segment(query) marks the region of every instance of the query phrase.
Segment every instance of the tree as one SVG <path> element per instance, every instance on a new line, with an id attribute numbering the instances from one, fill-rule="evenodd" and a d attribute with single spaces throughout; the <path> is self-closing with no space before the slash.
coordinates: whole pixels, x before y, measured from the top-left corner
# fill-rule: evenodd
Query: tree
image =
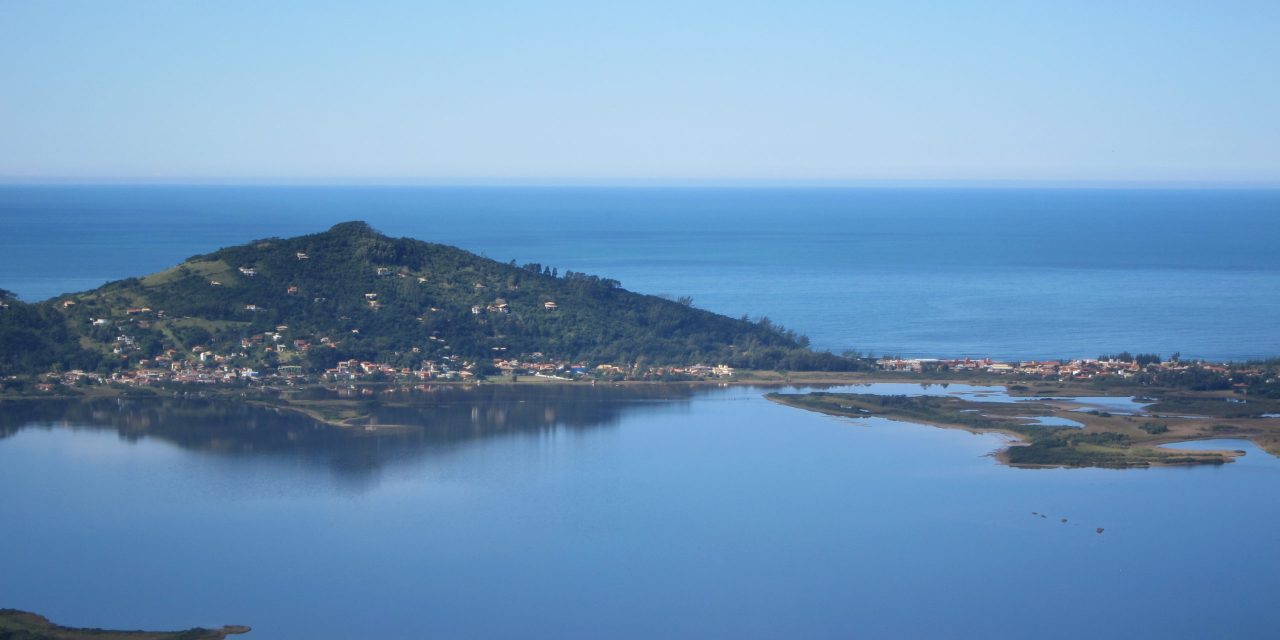
<path id="1" fill-rule="evenodd" d="M 213 336 L 204 327 L 195 326 L 187 327 L 175 327 L 174 334 L 182 343 L 188 349 L 201 345 L 208 345 L 212 340 Z"/>
<path id="2" fill-rule="evenodd" d="M 673 300 L 626 291 L 617 280 L 567 270 L 562 278 L 555 268 L 535 262 L 515 267 L 448 246 L 382 236 L 361 223 L 341 224 L 324 233 L 252 243 L 191 258 L 166 279 L 125 279 L 101 287 L 68 311 L 53 303 L 15 304 L 0 314 L 0 373 L 41 373 L 55 360 L 70 368 L 122 367 L 119 361 L 101 356 L 119 333 L 110 327 L 92 328 L 90 317 L 119 317 L 139 300 L 167 315 L 152 320 L 156 329 L 134 335 L 147 357 L 166 345 L 152 341 L 172 334 L 174 347 L 204 346 L 222 355 L 244 351 L 240 340 L 258 338 L 244 365 L 253 367 L 265 359 L 262 336 L 280 330 L 289 341 L 302 339 L 312 345 L 304 362 L 315 369 L 332 368 L 337 361 L 354 358 L 404 366 L 453 355 L 475 362 L 491 359 L 498 351 L 514 356 L 542 352 L 550 359 L 620 364 L 641 357 L 650 366 L 719 362 L 738 367 L 848 369 L 860 366 L 853 360 L 809 350 L 806 338 L 764 319 L 758 323 L 726 317 L 694 307 L 689 296 Z M 508 301 L 510 313 L 486 312 L 499 296 Z"/>

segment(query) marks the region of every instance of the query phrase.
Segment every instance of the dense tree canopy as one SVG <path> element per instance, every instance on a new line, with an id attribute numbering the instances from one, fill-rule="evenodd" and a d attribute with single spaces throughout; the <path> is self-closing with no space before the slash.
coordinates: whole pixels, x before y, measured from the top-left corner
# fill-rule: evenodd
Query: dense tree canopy
<path id="1" fill-rule="evenodd" d="M 618 281 L 537 264 L 504 264 L 449 246 L 382 235 L 363 222 L 348 222 L 322 233 L 286 239 L 270 238 L 193 257 L 176 267 L 153 275 L 110 283 L 96 290 L 35 305 L 11 303 L 0 323 L 1 366 L 7 371 L 40 371 L 55 363 L 100 369 L 121 366 L 109 345 L 127 335 L 133 357 L 150 357 L 169 347 L 184 350 L 203 348 L 223 354 L 241 350 L 242 341 L 268 336 L 286 348 L 298 339 L 312 346 L 299 363 L 311 368 L 324 368 L 341 359 L 356 358 L 412 367 L 427 358 L 455 355 L 475 361 L 539 353 L 551 358 L 624 364 L 643 360 L 650 364 L 725 363 L 739 367 L 789 369 L 848 369 L 857 365 L 849 359 L 809 350 L 807 340 L 764 319 L 756 322 L 730 318 L 693 307 L 689 299 L 672 300 L 625 291 Z"/>

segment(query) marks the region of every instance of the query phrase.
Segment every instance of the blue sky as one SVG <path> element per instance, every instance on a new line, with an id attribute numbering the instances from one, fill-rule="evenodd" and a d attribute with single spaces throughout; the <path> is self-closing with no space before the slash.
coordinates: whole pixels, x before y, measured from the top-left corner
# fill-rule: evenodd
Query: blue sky
<path id="1" fill-rule="evenodd" d="M 0 178 L 12 181 L 51 179 L 405 181 L 1120 181 L 1280 183 L 1280 2 L 776 2 L 474 2 L 39 2 L 0 0 Z"/>

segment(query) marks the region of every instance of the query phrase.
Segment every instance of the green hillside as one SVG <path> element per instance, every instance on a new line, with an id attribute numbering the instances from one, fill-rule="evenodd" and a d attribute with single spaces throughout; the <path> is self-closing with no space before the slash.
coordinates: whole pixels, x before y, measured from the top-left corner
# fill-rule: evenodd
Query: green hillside
<path id="1" fill-rule="evenodd" d="M 617 281 L 535 265 L 504 264 L 449 246 L 383 235 L 361 222 L 348 222 L 322 233 L 286 239 L 270 238 L 193 257 L 170 270 L 111 283 L 96 290 L 30 305 L 10 299 L 0 315 L 0 371 L 11 374 L 38 372 L 54 368 L 110 371 L 168 354 L 172 359 L 193 358 L 206 351 L 234 358 L 238 365 L 264 367 L 295 365 L 314 372 L 351 358 L 414 368 L 425 360 L 454 356 L 476 362 L 541 353 L 548 358 L 616 364 L 666 364 L 725 363 L 735 367 L 789 369 L 848 369 L 855 363 L 829 354 L 810 352 L 805 339 L 768 323 L 726 317 L 671 300 L 625 291 Z"/>

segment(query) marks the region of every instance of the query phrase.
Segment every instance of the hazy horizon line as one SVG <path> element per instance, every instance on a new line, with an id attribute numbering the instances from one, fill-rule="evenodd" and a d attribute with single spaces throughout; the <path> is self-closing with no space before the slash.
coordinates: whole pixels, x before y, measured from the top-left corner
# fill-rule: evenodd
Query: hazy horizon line
<path id="1" fill-rule="evenodd" d="M 240 177 L 155 177 L 133 176 L 105 177 L 56 177 L 0 176 L 0 186 L 152 186 L 341 187 L 412 187 L 471 188 L 494 187 L 559 188 L 806 188 L 823 189 L 889 188 L 924 189 L 951 188 L 1002 188 L 1015 189 L 1038 188 L 1087 189 L 1280 189 L 1280 181 L 1250 180 L 1022 179 L 770 179 L 750 178 L 734 179 L 670 178 L 432 178 L 398 177 L 377 178 L 365 177 L 274 177 L 262 178 Z"/>

